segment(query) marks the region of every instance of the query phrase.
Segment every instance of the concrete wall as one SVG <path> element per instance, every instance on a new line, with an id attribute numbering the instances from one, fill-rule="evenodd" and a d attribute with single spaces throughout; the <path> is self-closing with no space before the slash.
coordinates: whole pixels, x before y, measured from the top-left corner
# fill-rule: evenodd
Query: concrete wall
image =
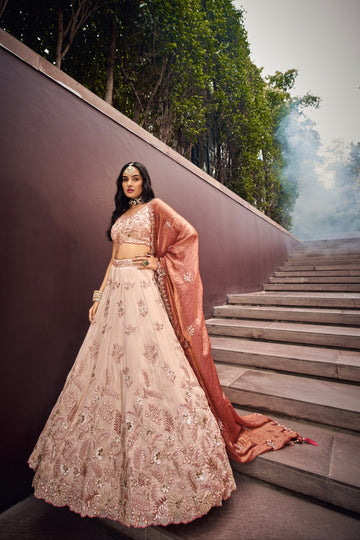
<path id="1" fill-rule="evenodd" d="M 112 211 L 116 179 L 123 162 L 139 160 L 146 164 L 152 177 L 155 193 L 188 219 L 199 231 L 201 271 L 204 283 L 205 314 L 209 316 L 212 305 L 225 302 L 226 293 L 259 290 L 262 283 L 283 260 L 297 242 L 291 235 L 114 109 L 0 29 L 0 128 L 1 272 L 2 341 L 1 362 L 1 409 L 2 415 L 1 476 L 2 506 L 9 506 L 30 491 L 31 472 L 27 469 L 26 460 L 55 401 L 87 329 L 87 315 L 93 289 L 100 285 L 111 251 L 111 245 L 104 237 Z"/>

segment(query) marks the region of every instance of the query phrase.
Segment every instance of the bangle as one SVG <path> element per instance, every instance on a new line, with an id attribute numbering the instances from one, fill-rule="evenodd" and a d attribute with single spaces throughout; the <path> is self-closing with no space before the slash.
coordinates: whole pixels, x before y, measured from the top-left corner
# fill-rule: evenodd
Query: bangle
<path id="1" fill-rule="evenodd" d="M 101 298 L 102 298 L 103 292 L 99 290 L 94 290 L 93 295 L 93 302 L 100 302 Z"/>

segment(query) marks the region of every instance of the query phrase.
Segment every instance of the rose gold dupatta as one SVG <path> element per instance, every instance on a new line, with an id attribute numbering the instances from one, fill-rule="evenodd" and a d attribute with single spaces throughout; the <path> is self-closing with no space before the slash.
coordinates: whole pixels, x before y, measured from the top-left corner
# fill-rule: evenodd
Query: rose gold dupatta
<path id="1" fill-rule="evenodd" d="M 195 229 L 183 218 L 160 199 L 153 199 L 150 203 L 152 226 L 153 251 L 159 260 L 159 269 L 157 273 L 157 282 L 171 321 L 189 362 L 200 384 L 205 392 L 212 411 L 219 424 L 230 457 L 240 462 L 246 462 L 253 459 L 259 454 L 272 449 L 280 449 L 292 440 L 298 438 L 298 434 L 278 424 L 269 417 L 258 414 L 239 416 L 222 390 L 211 354 L 211 347 L 203 315 L 203 289 L 198 267 L 198 238 Z"/>

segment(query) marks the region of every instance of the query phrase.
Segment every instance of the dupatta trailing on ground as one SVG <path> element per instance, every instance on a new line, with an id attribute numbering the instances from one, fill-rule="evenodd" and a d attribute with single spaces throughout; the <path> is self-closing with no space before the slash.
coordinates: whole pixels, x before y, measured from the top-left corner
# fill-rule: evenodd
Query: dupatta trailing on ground
<path id="1" fill-rule="evenodd" d="M 152 251 L 159 260 L 157 282 L 171 321 L 188 360 L 200 384 L 205 392 L 212 411 L 219 424 L 230 457 L 239 462 L 250 461 L 260 454 L 271 449 L 280 449 L 291 441 L 298 439 L 298 434 L 279 424 L 268 417 L 257 413 L 244 416 L 239 416 L 222 390 L 211 354 L 211 347 L 203 314 L 203 288 L 199 272 L 198 255 L 198 235 L 193 227 L 162 200 L 155 198 L 150 203 L 152 222 Z"/>

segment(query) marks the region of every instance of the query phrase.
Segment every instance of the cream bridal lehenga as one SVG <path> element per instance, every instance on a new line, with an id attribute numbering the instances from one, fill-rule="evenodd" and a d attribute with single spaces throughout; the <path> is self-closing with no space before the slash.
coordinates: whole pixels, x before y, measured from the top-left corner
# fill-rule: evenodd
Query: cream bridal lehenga
<path id="1" fill-rule="evenodd" d="M 207 513 L 212 506 L 221 504 L 236 488 L 220 429 L 171 325 L 152 270 L 140 270 L 129 260 L 115 260 L 94 321 L 91 325 L 63 389 L 29 460 L 29 464 L 36 472 L 33 483 L 36 495 L 57 506 L 66 505 L 83 516 L 101 516 L 120 521 L 129 526 L 143 527 L 153 524 L 186 523 Z M 145 206 L 142 211 L 148 219 Z"/>
<path id="2" fill-rule="evenodd" d="M 83 516 L 100 516 L 120 521 L 128 526 L 141 527 L 191 521 L 207 513 L 211 507 L 221 504 L 236 487 L 227 455 L 240 462 L 248 462 L 262 452 L 281 448 L 293 440 L 301 440 L 297 433 L 261 414 L 238 415 L 222 391 L 211 354 L 211 348 L 202 312 L 202 286 L 198 268 L 198 243 L 195 229 L 160 199 L 153 199 L 130 216 L 122 215 L 113 225 L 111 235 L 115 243 L 136 243 L 147 246 L 158 259 L 158 270 L 139 269 L 132 260 L 114 260 L 98 309 L 62 391 L 29 460 L 29 465 L 36 470 L 33 483 L 35 495 L 57 506 L 66 505 Z"/>

